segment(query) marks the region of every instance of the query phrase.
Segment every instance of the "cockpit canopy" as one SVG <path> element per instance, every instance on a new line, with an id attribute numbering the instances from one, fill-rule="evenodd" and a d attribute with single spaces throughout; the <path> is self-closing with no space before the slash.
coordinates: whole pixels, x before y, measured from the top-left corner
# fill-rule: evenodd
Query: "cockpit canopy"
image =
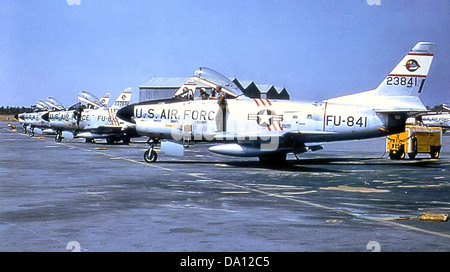
<path id="1" fill-rule="evenodd" d="M 54 110 L 63 110 L 65 108 L 62 104 L 62 103 L 57 100 L 56 99 L 52 97 L 48 97 L 46 101 L 45 100 L 45 104 L 49 106 Z"/>
<path id="2" fill-rule="evenodd" d="M 92 94 L 85 91 L 83 91 L 79 93 L 78 98 L 81 101 L 86 103 L 94 108 L 103 108 L 104 106 L 97 97 Z"/>
<path id="3" fill-rule="evenodd" d="M 195 71 L 193 76 L 194 80 L 198 81 L 198 82 L 213 88 L 221 87 L 223 92 L 225 92 L 229 97 L 234 98 L 243 95 L 242 91 L 228 78 L 221 74 L 216 71 L 206 67 L 200 67 Z"/>
<path id="4" fill-rule="evenodd" d="M 44 111 L 49 110 L 49 108 L 43 101 L 39 101 L 39 102 L 35 104 L 35 107 L 37 111 Z"/>

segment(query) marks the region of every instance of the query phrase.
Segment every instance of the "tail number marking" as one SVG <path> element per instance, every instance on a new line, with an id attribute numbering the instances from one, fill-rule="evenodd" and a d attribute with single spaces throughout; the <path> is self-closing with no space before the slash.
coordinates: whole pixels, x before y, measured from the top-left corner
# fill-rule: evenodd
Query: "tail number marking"
<path id="1" fill-rule="evenodd" d="M 345 118 L 341 116 L 330 115 L 326 115 L 326 126 L 332 125 L 337 126 L 341 126 L 345 125 L 348 127 L 367 127 L 368 125 L 368 117 L 359 117 L 349 116 Z"/>
<path id="2" fill-rule="evenodd" d="M 418 84 L 418 82 L 417 77 L 405 77 L 393 76 L 389 76 L 388 78 L 387 76 L 387 80 L 386 84 L 389 85 L 393 85 L 398 86 L 398 85 L 410 87 L 419 85 Z"/>

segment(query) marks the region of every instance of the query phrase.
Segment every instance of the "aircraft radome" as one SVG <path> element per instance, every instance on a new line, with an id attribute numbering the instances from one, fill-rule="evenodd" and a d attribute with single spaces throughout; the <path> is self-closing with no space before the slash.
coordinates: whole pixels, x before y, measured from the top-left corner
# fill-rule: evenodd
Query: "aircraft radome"
<path id="1" fill-rule="evenodd" d="M 219 144 L 208 149 L 219 154 L 244 157 L 259 157 L 260 161 L 278 163 L 286 160 L 287 153 L 299 154 L 303 152 L 321 150 L 325 142 L 373 138 L 404 131 L 407 117 L 427 111 L 419 97 L 421 93 L 433 59 L 434 42 L 419 42 L 412 49 L 384 79 L 376 89 L 325 100 L 321 102 L 301 102 L 264 99 L 251 99 L 245 96 L 228 78 L 208 68 L 199 68 L 194 74 L 193 79 L 218 91 L 218 95 L 204 100 L 195 95 L 197 88 L 191 84 L 188 88 L 180 88 L 173 98 L 160 100 L 141 102 L 127 106 L 118 111 L 117 116 L 122 119 L 136 124 L 137 133 L 149 137 L 150 148 L 144 153 L 144 159 L 148 162 L 156 161 L 157 157 L 154 148 L 162 139 L 180 141 L 187 145 L 190 141 L 201 142 L 215 142 Z"/>

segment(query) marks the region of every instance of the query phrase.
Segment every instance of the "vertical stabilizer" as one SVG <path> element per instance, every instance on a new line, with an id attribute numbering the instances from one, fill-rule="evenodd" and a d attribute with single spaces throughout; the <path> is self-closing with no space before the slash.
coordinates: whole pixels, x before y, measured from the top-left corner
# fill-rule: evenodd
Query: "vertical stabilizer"
<path id="1" fill-rule="evenodd" d="M 130 102 L 132 95 L 132 88 L 127 88 L 118 96 L 114 103 L 110 108 L 117 109 L 117 110 L 125 106 L 128 106 Z"/>
<path id="2" fill-rule="evenodd" d="M 426 109 L 419 97 L 418 97 L 422 91 L 434 56 L 433 51 L 436 45 L 429 42 L 419 42 L 413 48 L 393 69 L 376 89 L 349 95 L 328 99 L 326 102 L 353 105 L 367 106 L 378 110 L 399 111 L 426 111 Z"/>
<path id="3" fill-rule="evenodd" d="M 105 107 L 107 107 L 110 99 L 110 93 L 107 93 L 100 98 L 100 103 Z"/>
<path id="4" fill-rule="evenodd" d="M 376 91 L 379 95 L 394 96 L 418 96 L 422 91 L 424 83 L 429 71 L 434 56 L 433 51 L 436 45 L 434 43 L 426 42 L 419 42 L 414 47 L 398 64 L 376 89 Z"/>

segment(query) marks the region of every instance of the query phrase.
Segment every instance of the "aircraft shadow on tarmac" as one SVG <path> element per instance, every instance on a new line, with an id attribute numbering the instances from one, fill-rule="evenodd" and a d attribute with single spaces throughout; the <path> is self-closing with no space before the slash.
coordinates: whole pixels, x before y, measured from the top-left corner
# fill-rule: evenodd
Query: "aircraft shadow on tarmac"
<path id="1" fill-rule="evenodd" d="M 338 158 L 334 157 L 332 158 L 315 158 L 307 159 L 287 160 L 285 163 L 272 165 L 270 164 L 263 164 L 258 161 L 216 161 L 188 160 L 177 160 L 165 161 L 163 160 L 155 162 L 155 164 L 197 164 L 195 165 L 203 164 L 214 165 L 221 164 L 237 168 L 248 168 L 263 169 L 278 170 L 298 172 L 324 172 L 343 173 L 347 171 L 343 170 L 328 168 L 325 166 L 370 166 L 399 165 L 411 167 L 440 168 L 440 160 L 422 158 L 411 160 L 394 161 L 389 159 L 377 158 Z"/>
<path id="2" fill-rule="evenodd" d="M 440 162 L 441 160 L 437 159 L 417 158 L 413 160 L 392 160 L 384 158 L 315 158 L 311 159 L 302 159 L 290 161 L 288 162 L 293 164 L 308 165 L 326 165 L 330 164 L 335 165 L 335 164 L 344 165 L 346 164 L 351 165 L 397 165 L 426 167 L 435 168 L 439 168 Z"/>
<path id="3" fill-rule="evenodd" d="M 298 172 L 329 172 L 340 173 L 345 172 L 344 170 L 324 168 L 323 166 L 350 165 L 355 165 L 368 166 L 372 165 L 377 166 L 388 165 L 400 165 L 408 167 L 441 168 L 442 159 L 419 158 L 399 160 L 392 160 L 383 156 L 379 157 L 363 157 L 359 158 L 353 157 L 330 157 L 289 159 L 284 163 L 276 164 L 260 163 L 259 161 L 227 160 L 222 161 L 214 160 L 181 159 L 179 160 L 161 160 L 153 163 L 158 164 L 205 164 L 209 165 L 222 164 L 237 168 L 248 168 L 263 169 L 278 170 Z M 94 144 L 103 147 L 112 145 L 105 142 L 98 142 Z M 114 143 L 113 146 L 127 146 L 127 144 L 120 143 Z M 86 144 L 81 142 L 71 142 L 74 144 Z M 321 166 L 319 167 L 311 167 L 313 166 Z"/>

